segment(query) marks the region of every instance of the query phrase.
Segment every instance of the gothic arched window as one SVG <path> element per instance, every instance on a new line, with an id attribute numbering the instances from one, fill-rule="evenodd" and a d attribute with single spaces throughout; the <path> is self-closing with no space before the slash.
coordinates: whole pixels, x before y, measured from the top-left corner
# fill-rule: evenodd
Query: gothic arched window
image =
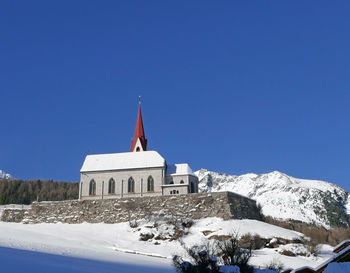
<path id="1" fill-rule="evenodd" d="M 89 184 L 89 195 L 96 195 L 96 181 L 95 183 L 94 179 L 92 179 Z"/>
<path id="2" fill-rule="evenodd" d="M 110 194 L 114 194 L 115 192 L 115 182 L 113 178 L 112 177 L 109 181 L 108 188 L 108 193 Z"/>
<path id="3" fill-rule="evenodd" d="M 128 180 L 128 192 L 130 193 L 134 192 L 135 184 L 134 180 L 131 176 Z"/>
<path id="4" fill-rule="evenodd" d="M 180 184 L 184 184 L 184 181 L 182 180 L 181 179 Z"/>
<path id="5" fill-rule="evenodd" d="M 147 191 L 154 191 L 154 180 L 152 176 L 149 176 L 147 180 Z"/>

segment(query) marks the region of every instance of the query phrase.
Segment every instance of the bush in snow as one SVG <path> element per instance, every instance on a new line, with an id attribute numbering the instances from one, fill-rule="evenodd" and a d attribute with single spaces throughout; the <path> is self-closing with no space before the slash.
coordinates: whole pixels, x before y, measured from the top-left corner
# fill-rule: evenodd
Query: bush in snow
<path id="1" fill-rule="evenodd" d="M 173 261 L 174 265 L 178 272 L 185 273 L 195 273 L 227 272 L 254 273 L 254 268 L 247 264 L 252 255 L 252 248 L 253 242 L 252 238 L 249 242 L 245 241 L 243 246 L 240 241 L 237 233 L 233 233 L 227 240 L 219 241 L 214 244 L 208 244 L 204 246 L 196 246 L 186 249 L 187 253 L 192 259 L 192 263 L 185 261 L 180 256 L 174 256 Z M 218 262 L 224 266 L 218 266 Z"/>
<path id="2" fill-rule="evenodd" d="M 204 246 L 195 246 L 186 249 L 187 253 L 192 259 L 193 263 L 188 262 L 183 260 L 180 256 L 173 256 L 173 263 L 177 271 L 183 273 L 219 273 L 219 268 L 217 264 L 217 258 L 211 255 L 210 256 L 211 250 L 208 245 Z"/>
<path id="3" fill-rule="evenodd" d="M 281 262 L 276 258 L 274 258 L 266 267 L 267 269 L 279 272 L 282 272 L 284 268 L 284 266 L 282 262 Z"/>
<path id="4" fill-rule="evenodd" d="M 240 245 L 245 246 L 243 245 L 248 245 L 252 243 L 252 249 L 254 250 L 263 248 L 269 241 L 268 239 L 263 238 L 256 234 L 254 235 L 249 234 L 251 233 L 247 233 L 240 238 Z"/>
<path id="5" fill-rule="evenodd" d="M 239 236 L 237 232 L 233 232 L 228 240 L 220 241 L 216 244 L 219 252 L 219 256 L 222 261 L 224 265 L 235 265 L 239 267 L 241 273 L 250 273 L 254 272 L 254 268 L 248 264 L 249 261 L 252 255 L 252 250 L 254 242 L 253 240 L 245 241 L 244 244 L 239 240 Z"/>
<path id="6" fill-rule="evenodd" d="M 319 254 L 321 249 L 319 245 L 315 242 L 311 240 L 306 243 L 307 245 L 307 249 L 310 254 L 316 256 L 316 258 Z"/>

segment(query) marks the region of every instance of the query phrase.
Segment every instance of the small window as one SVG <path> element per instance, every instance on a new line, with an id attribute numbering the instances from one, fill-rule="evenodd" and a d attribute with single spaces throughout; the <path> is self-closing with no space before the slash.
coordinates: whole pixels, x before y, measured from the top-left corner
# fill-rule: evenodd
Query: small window
<path id="1" fill-rule="evenodd" d="M 147 191 L 154 191 L 154 180 L 152 176 L 149 176 L 147 180 Z"/>
<path id="2" fill-rule="evenodd" d="M 133 178 L 131 176 L 128 180 L 128 191 L 129 193 L 133 193 L 135 188 L 135 183 Z"/>
<path id="3" fill-rule="evenodd" d="M 180 184 L 184 184 L 184 181 L 182 180 L 181 179 Z"/>
<path id="4" fill-rule="evenodd" d="M 170 184 L 174 184 L 173 180 L 172 180 L 168 183 Z"/>
<path id="5" fill-rule="evenodd" d="M 136 152 L 140 152 L 140 147 L 137 147 L 136 150 Z"/>
<path id="6" fill-rule="evenodd" d="M 93 178 L 90 182 L 89 187 L 89 195 L 96 195 L 96 183 Z"/>
<path id="7" fill-rule="evenodd" d="M 108 189 L 108 193 L 111 194 L 115 194 L 115 182 L 113 178 L 112 177 L 109 181 Z"/>
<path id="8" fill-rule="evenodd" d="M 179 194 L 179 191 L 177 189 L 176 194 Z"/>

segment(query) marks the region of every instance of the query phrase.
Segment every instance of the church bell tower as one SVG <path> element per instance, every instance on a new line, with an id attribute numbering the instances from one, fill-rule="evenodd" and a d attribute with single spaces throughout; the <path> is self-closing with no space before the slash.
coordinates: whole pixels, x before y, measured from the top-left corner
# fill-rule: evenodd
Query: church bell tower
<path id="1" fill-rule="evenodd" d="M 139 97 L 139 104 L 138 113 L 135 131 L 133 139 L 131 143 L 130 153 L 131 152 L 136 152 L 147 151 L 147 140 L 145 136 L 143 124 L 141 109 L 141 101 Z"/>

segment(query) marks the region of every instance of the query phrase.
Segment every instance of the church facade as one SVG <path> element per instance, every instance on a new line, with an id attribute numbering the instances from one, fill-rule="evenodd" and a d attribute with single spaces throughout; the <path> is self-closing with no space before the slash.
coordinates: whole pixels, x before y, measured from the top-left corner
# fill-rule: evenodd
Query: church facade
<path id="1" fill-rule="evenodd" d="M 177 164 L 167 164 L 166 160 L 156 151 L 147 151 L 147 140 L 145 136 L 141 110 L 141 104 L 139 104 L 137 120 L 134 137 L 131 144 L 130 152 L 121 153 L 105 154 L 87 155 L 80 171 L 80 179 L 79 200 L 96 199 L 103 199 L 142 196 L 165 195 L 173 195 L 194 193 L 198 193 L 198 178 L 193 173 L 190 167 L 187 163 Z"/>

